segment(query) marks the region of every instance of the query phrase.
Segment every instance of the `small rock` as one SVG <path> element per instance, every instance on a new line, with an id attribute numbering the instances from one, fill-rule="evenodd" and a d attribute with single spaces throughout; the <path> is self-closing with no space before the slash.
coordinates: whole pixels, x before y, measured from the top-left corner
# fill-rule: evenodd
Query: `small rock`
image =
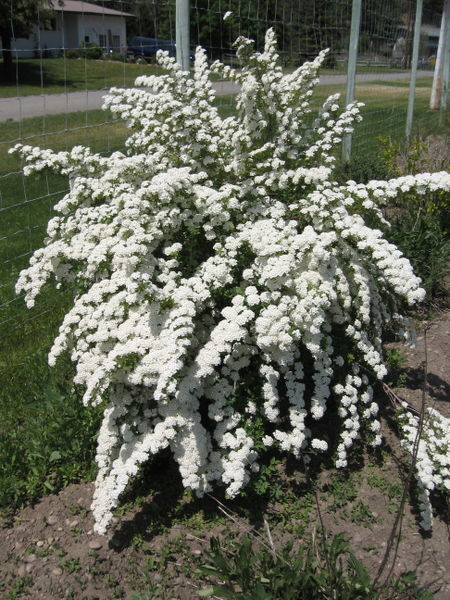
<path id="1" fill-rule="evenodd" d="M 163 581 L 163 576 L 161 574 L 157 573 L 153 575 L 153 580 L 155 583 L 159 583 Z"/>
<path id="2" fill-rule="evenodd" d="M 357 544 L 361 543 L 363 539 L 361 535 L 359 533 L 355 533 L 352 537 L 352 542 L 356 544 Z"/>
<path id="3" fill-rule="evenodd" d="M 47 520 L 47 524 L 51 526 L 56 525 L 56 524 L 58 521 L 57 517 L 53 515 L 49 515 L 46 520 Z"/>
<path id="4" fill-rule="evenodd" d="M 192 553 L 194 555 L 199 556 L 203 554 L 201 550 L 195 549 L 197 550 L 193 550 Z"/>
<path id="5" fill-rule="evenodd" d="M 53 543 L 54 539 L 53 537 L 49 537 L 47 538 L 47 542 L 50 546 Z"/>
<path id="6" fill-rule="evenodd" d="M 35 554 L 30 554 L 25 557 L 24 556 L 24 561 L 28 563 L 31 563 L 35 561 L 37 557 L 36 556 Z"/>
<path id="7" fill-rule="evenodd" d="M 18 576 L 21 577 L 25 576 L 26 572 L 26 566 L 24 565 L 20 565 L 17 571 Z"/>
<path id="8" fill-rule="evenodd" d="M 93 531 L 92 530 L 88 530 L 87 533 L 88 537 L 89 536 L 93 534 Z"/>
<path id="9" fill-rule="evenodd" d="M 70 522 L 69 525 L 72 528 L 76 527 L 79 523 L 79 521 L 78 520 L 74 520 Z"/>
<path id="10" fill-rule="evenodd" d="M 186 535 L 186 540 L 191 541 L 195 539 L 193 535 L 188 533 Z"/>
<path id="11" fill-rule="evenodd" d="M 40 540 L 36 542 L 36 547 L 40 548 L 44 546 L 44 541 Z"/>
<path id="12" fill-rule="evenodd" d="M 33 570 L 34 566 L 33 564 L 27 564 L 25 568 L 26 572 L 26 573 L 30 573 Z"/>
<path id="13" fill-rule="evenodd" d="M 379 515 L 378 512 L 374 511 L 372 511 L 372 514 L 374 518 L 378 518 Z"/>
<path id="14" fill-rule="evenodd" d="M 58 527 L 57 530 L 57 531 L 62 532 L 63 530 L 63 528 L 62 527 Z"/>
<path id="15" fill-rule="evenodd" d="M 98 540 L 91 540 L 88 545 L 90 549 L 94 550 L 98 550 L 102 548 L 102 542 L 101 542 Z"/>
<path id="16" fill-rule="evenodd" d="M 58 576 L 62 575 L 63 572 L 61 568 L 57 567 L 53 569 L 51 573 L 52 573 L 52 575 Z"/>

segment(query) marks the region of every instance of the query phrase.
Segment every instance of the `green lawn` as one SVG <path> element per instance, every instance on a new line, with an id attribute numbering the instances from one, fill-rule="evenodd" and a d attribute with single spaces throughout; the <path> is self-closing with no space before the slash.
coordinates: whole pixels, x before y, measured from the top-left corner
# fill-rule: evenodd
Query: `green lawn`
<path id="1" fill-rule="evenodd" d="M 22 298 L 15 296 L 14 285 L 20 270 L 27 265 L 31 252 L 42 245 L 47 223 L 53 212 L 52 207 L 68 188 L 67 178 L 60 176 L 36 176 L 24 178 L 20 172 L 18 159 L 8 154 L 7 150 L 18 137 L 18 123 L 0 123 L 0 298 L 0 409 L 2 417 L 0 423 L 0 507 L 13 506 L 74 481 L 92 478 L 95 436 L 98 426 L 98 411 L 82 407 L 79 390 L 74 389 L 71 382 L 72 368 L 67 358 L 54 369 L 48 369 L 47 354 L 62 318 L 71 300 L 70 295 L 47 288 L 33 309 L 27 310 Z M 108 122 L 108 114 L 99 111 L 50 116 L 23 121 L 22 133 L 29 138 L 29 143 L 62 151 L 82 142 L 100 152 L 108 152 L 123 147 L 126 129 L 122 122 Z M 61 438 L 66 441 L 61 448 Z"/>
<path id="2" fill-rule="evenodd" d="M 163 71 L 159 66 L 146 64 L 136 64 L 117 61 L 68 58 L 47 58 L 43 59 L 24 59 L 15 62 L 16 81 L 12 84 L 0 83 L 0 97 L 22 96 L 45 93 L 47 94 L 85 90 L 96 90 L 118 86 L 128 87 L 133 85 L 135 78 L 144 74 L 159 74 Z"/>

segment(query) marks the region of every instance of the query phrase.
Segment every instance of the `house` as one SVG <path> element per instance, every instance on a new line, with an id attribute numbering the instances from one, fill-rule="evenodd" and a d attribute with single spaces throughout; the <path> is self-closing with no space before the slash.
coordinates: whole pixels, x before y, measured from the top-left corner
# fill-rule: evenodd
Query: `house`
<path id="1" fill-rule="evenodd" d="M 112 50 L 117 53 L 124 54 L 126 45 L 126 17 L 135 17 L 132 14 L 79 0 L 50 0 L 50 5 L 55 12 L 51 22 L 44 25 L 49 29 L 43 29 L 36 25 L 29 38 L 18 38 L 12 41 L 13 55 L 17 58 L 27 58 L 35 56 L 41 51 L 50 56 L 57 56 L 64 49 L 75 49 L 87 43 L 95 43 L 106 51 Z"/>
<path id="2" fill-rule="evenodd" d="M 440 27 L 430 24 L 422 24 L 420 30 L 419 67 L 424 68 L 434 66 L 434 62 L 436 55 L 439 42 L 440 31 Z M 398 36 L 392 48 L 392 66 L 403 66 L 407 52 L 411 57 L 412 47 L 412 42 L 413 30 L 409 30 L 404 25 L 398 29 Z M 407 39 L 411 41 L 407 45 Z"/>
<path id="3" fill-rule="evenodd" d="M 428 59 L 431 56 L 436 56 L 438 48 L 440 35 L 440 27 L 435 25 L 429 24 L 423 24 L 421 28 L 421 36 L 422 40 L 421 51 L 421 55 Z"/>

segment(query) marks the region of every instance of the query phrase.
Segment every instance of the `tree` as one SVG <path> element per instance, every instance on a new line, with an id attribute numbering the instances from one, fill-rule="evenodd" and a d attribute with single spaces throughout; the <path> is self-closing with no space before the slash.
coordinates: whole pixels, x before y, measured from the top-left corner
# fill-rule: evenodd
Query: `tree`
<path id="1" fill-rule="evenodd" d="M 171 40 L 175 42 L 175 0 L 170 0 L 163 2 L 150 2 L 147 0 L 141 0 L 125 5 L 121 0 L 117 2 L 109 2 L 107 6 L 119 10 L 125 10 L 134 14 L 136 18 L 130 19 L 127 23 L 127 32 L 128 38 L 135 36 L 140 36 Z"/>
<path id="2" fill-rule="evenodd" d="M 14 73 L 11 48 L 13 38 L 28 36 L 36 23 L 42 23 L 48 20 L 51 14 L 48 0 L 0 0 L 0 36 L 2 40 L 3 68 L 2 77 L 4 81 L 10 81 L 14 79 Z"/>
<path id="3" fill-rule="evenodd" d="M 301 3 L 295 0 L 265 0 L 244 3 L 239 0 L 196 0 L 195 5 L 191 4 L 191 38 L 207 49 L 211 58 L 221 58 L 230 52 L 234 41 L 238 36 L 243 35 L 254 40 L 256 50 L 261 51 L 264 45 L 265 31 L 271 27 L 276 33 L 283 63 L 298 64 L 315 57 L 319 51 L 327 47 L 331 49 L 331 55 L 347 46 L 347 31 L 349 27 L 351 8 L 351 0 L 343 0 L 338 3 L 334 0 L 325 0 Z M 230 10 L 231 16 L 224 22 L 223 17 Z"/>
<path id="4" fill-rule="evenodd" d="M 450 0 L 445 0 L 442 12 L 438 52 L 437 52 L 435 68 L 431 95 L 430 102 L 430 108 L 433 110 L 438 110 L 441 104 L 442 88 L 444 73 L 445 55 L 448 50 L 447 46 L 448 42 L 448 30 L 450 26 Z"/>

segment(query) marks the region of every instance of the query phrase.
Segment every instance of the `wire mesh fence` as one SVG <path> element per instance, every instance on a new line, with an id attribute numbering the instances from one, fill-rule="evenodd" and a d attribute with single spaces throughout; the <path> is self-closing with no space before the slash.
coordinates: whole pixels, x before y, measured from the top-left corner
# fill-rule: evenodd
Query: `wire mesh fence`
<path id="1" fill-rule="evenodd" d="M 46 293 L 36 308 L 28 312 L 13 291 L 19 270 L 26 265 L 33 250 L 41 245 L 53 205 L 69 188 L 66 179 L 60 176 L 23 177 L 18 159 L 8 154 L 8 149 L 18 142 L 65 150 L 79 144 L 89 145 L 98 152 L 107 153 L 123 147 L 126 136 L 126 126 L 101 109 L 102 97 L 111 86 L 132 86 L 137 75 L 161 72 L 155 62 L 156 50 L 163 49 L 176 55 L 176 0 L 98 0 L 95 4 L 73 0 L 51 0 L 51 11 L 45 1 L 30 1 L 20 10 L 13 1 L 0 21 L 3 55 L 0 106 L 0 318 L 4 348 L 13 357 L 18 338 L 33 337 L 33 347 L 46 344 L 46 333 L 37 332 L 54 326 L 64 307 L 64 294 Z M 330 93 L 345 93 L 352 6 L 351 0 L 191 0 L 189 18 L 190 50 L 194 51 L 197 45 L 204 47 L 211 62 L 217 59 L 237 67 L 234 40 L 241 35 L 252 38 L 257 49 L 262 50 L 265 32 L 270 26 L 276 31 L 282 65 L 286 71 L 294 69 L 326 47 L 330 49 L 317 92 L 317 108 Z M 356 156 L 364 156 L 377 151 L 377 137 L 402 137 L 404 133 L 411 60 L 415 5 L 412 0 L 363 0 L 358 49 L 356 98 L 365 102 L 364 119 L 354 138 L 353 151 Z M 438 128 L 442 115 L 428 108 L 430 89 L 439 36 L 441 10 L 425 10 L 422 22 L 414 126 L 415 133 L 425 134 Z M 233 109 L 233 92 L 224 82 L 216 81 L 217 101 L 224 111 Z"/>

